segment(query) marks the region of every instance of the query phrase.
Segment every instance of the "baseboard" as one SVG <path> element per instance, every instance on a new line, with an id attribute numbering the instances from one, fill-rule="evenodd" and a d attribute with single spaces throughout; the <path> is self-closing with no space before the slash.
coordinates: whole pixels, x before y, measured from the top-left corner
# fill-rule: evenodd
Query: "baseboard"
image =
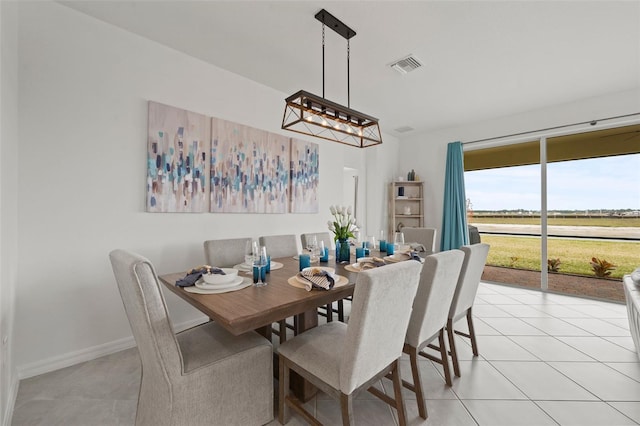
<path id="1" fill-rule="evenodd" d="M 71 352 L 17 367 L 17 379 L 21 380 L 67 367 L 83 362 L 88 361 L 120 351 L 134 347 L 136 343 L 132 335 L 118 340 L 98 345 L 77 351 Z M 178 332 L 193 327 L 209 320 L 205 317 L 201 317 L 179 324 L 174 324 L 174 329 Z"/>
<path id="2" fill-rule="evenodd" d="M 13 375 L 9 392 L 5 414 L 2 424 L 4 426 L 11 426 L 12 421 L 12 417 L 15 405 L 18 389 L 19 381 L 16 375 Z"/>

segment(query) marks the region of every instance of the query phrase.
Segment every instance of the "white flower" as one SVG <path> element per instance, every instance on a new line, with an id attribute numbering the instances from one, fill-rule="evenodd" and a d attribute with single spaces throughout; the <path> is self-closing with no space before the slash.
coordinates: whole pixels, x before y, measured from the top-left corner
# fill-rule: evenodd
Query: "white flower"
<path id="1" fill-rule="evenodd" d="M 347 210 L 347 214 L 350 215 L 352 214 L 352 209 L 350 205 Z"/>
<path id="2" fill-rule="evenodd" d="M 330 211 L 332 215 L 335 215 L 336 213 L 336 209 L 333 205 L 331 206 L 330 207 Z"/>

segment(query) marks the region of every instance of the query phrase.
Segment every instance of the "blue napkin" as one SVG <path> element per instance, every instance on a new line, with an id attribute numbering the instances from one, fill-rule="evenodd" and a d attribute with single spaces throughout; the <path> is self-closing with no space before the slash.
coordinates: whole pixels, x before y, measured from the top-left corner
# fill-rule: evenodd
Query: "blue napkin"
<path id="1" fill-rule="evenodd" d="M 177 280 L 175 285 L 179 287 L 184 287 L 193 286 L 201 278 L 203 274 L 207 273 L 216 274 L 226 275 L 222 269 L 214 267 L 204 266 L 202 267 L 193 269 L 187 273 L 187 274 L 184 278 Z"/>

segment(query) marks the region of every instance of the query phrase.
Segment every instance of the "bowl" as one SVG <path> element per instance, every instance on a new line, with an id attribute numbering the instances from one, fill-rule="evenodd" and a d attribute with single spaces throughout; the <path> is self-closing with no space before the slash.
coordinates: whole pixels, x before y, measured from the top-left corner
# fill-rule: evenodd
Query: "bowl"
<path id="1" fill-rule="evenodd" d="M 229 283 L 236 279 L 238 274 L 238 270 L 231 268 L 220 268 L 226 275 L 218 274 L 203 274 L 202 278 L 205 283 L 214 285 L 225 284 Z"/>

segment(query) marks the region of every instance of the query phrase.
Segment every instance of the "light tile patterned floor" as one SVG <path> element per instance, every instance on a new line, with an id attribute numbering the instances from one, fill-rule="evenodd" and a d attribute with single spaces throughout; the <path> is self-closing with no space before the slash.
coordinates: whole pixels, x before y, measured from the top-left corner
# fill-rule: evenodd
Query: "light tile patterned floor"
<path id="1" fill-rule="evenodd" d="M 429 417 L 425 422 L 418 416 L 414 393 L 403 389 L 410 425 L 581 425 L 598 425 L 607 426 L 640 424 L 640 362 L 635 353 L 626 318 L 626 307 L 622 305 L 492 284 L 482 283 L 473 309 L 481 356 L 474 358 L 467 340 L 457 336 L 462 374 L 450 388 L 445 385 L 440 366 L 424 359 L 420 364 Z M 13 417 L 13 425 L 133 425 L 140 374 L 140 366 L 136 350 L 132 349 L 21 381 Z M 356 425 L 397 425 L 397 414 L 389 407 L 365 391 L 354 403 Z M 339 405 L 321 392 L 306 405 L 324 424 L 341 424 Z M 410 378 L 409 361 L 405 359 L 400 363 L 403 377 Z M 385 379 L 377 385 L 392 394 L 391 383 Z M 294 414 L 289 425 L 305 424 Z M 463 321 L 457 325 L 465 330 Z"/>

